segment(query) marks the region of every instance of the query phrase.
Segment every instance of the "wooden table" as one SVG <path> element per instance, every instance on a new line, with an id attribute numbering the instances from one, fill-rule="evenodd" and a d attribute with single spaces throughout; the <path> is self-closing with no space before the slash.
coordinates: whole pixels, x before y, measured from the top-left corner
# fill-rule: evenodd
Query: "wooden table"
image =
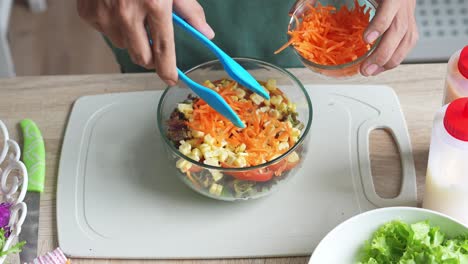
<path id="1" fill-rule="evenodd" d="M 18 139 L 18 122 L 24 118 L 32 118 L 41 129 L 45 140 L 47 153 L 47 171 L 45 191 L 41 199 L 39 242 L 38 254 L 43 254 L 57 247 L 57 238 L 55 212 L 56 183 L 60 151 L 67 120 L 74 101 L 81 96 L 106 93 L 151 90 L 163 88 L 163 83 L 152 74 L 110 75 L 54 76 L 0 79 L 0 119 L 5 122 L 13 138 Z M 403 65 L 378 77 L 353 81 L 353 83 L 384 84 L 392 86 L 399 96 L 411 136 L 418 181 L 418 197 L 421 202 L 433 115 L 441 105 L 446 64 L 420 64 L 418 65 Z M 395 147 L 385 132 L 379 132 L 373 134 L 371 142 L 373 167 L 377 192 L 384 197 L 393 197 L 399 192 L 400 170 Z M 253 259 L 241 260 L 181 261 L 73 260 L 73 263 L 217 263 L 307 263 L 308 257 L 292 258 Z M 290 69 L 304 84 L 332 83 L 318 78 L 305 69 Z"/>

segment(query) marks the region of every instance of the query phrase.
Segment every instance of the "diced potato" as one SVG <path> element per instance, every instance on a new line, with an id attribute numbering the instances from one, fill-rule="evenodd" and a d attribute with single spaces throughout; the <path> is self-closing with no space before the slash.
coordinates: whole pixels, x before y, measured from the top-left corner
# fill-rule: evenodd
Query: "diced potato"
<path id="1" fill-rule="evenodd" d="M 228 156 L 226 160 L 226 163 L 232 165 L 233 165 L 237 157 L 236 156 L 232 154 L 228 154 Z"/>
<path id="2" fill-rule="evenodd" d="M 227 160 L 228 156 L 229 155 L 227 151 L 223 149 L 220 149 L 219 152 L 218 157 L 219 161 L 224 162 Z"/>
<path id="3" fill-rule="evenodd" d="M 270 110 L 270 107 L 268 106 L 263 106 L 265 107 L 261 107 L 259 110 L 264 113 Z"/>
<path id="4" fill-rule="evenodd" d="M 299 160 L 299 156 L 296 151 L 292 152 L 287 158 L 288 162 L 293 163 L 298 162 Z"/>
<path id="5" fill-rule="evenodd" d="M 204 132 L 200 131 L 193 130 L 192 132 L 192 136 L 195 138 L 201 138 L 205 136 Z"/>
<path id="6" fill-rule="evenodd" d="M 193 148 L 195 149 L 192 149 L 191 154 L 196 156 L 201 157 L 202 155 L 201 151 L 197 148 Z"/>
<path id="7" fill-rule="evenodd" d="M 204 139 L 204 143 L 209 144 L 207 145 L 213 146 L 215 143 L 215 138 L 213 138 L 210 134 L 206 134 L 208 135 L 205 135 Z"/>
<path id="8" fill-rule="evenodd" d="M 289 145 L 288 142 L 281 142 L 280 144 L 279 142 L 278 149 L 279 150 L 285 150 L 289 149 Z"/>
<path id="9" fill-rule="evenodd" d="M 205 158 L 204 163 L 205 164 L 213 166 L 219 166 L 219 162 L 217 158 L 215 157 L 211 158 Z"/>
<path id="10" fill-rule="evenodd" d="M 193 113 L 193 109 L 192 104 L 188 104 L 180 103 L 178 105 L 178 110 L 185 115 L 188 115 Z"/>
<path id="11" fill-rule="evenodd" d="M 186 160 L 181 158 L 182 159 L 179 159 L 176 163 L 176 167 L 182 171 L 184 173 L 186 172 L 191 168 L 192 164 L 191 162 L 190 164 L 190 162 Z"/>
<path id="12" fill-rule="evenodd" d="M 245 90 L 244 90 L 240 88 L 239 88 L 235 90 L 237 97 L 240 99 L 244 98 L 246 94 Z"/>
<path id="13" fill-rule="evenodd" d="M 276 80 L 272 79 L 268 79 L 270 80 L 267 80 L 266 87 L 267 90 L 272 91 L 273 91 L 277 89 L 277 84 Z"/>
<path id="14" fill-rule="evenodd" d="M 260 105 L 264 100 L 264 98 L 257 94 L 252 94 L 251 93 L 250 98 L 256 105 Z"/>
<path id="15" fill-rule="evenodd" d="M 246 145 L 243 143 L 241 144 L 237 147 L 235 151 L 236 153 L 245 151 L 246 149 Z"/>
<path id="16" fill-rule="evenodd" d="M 208 151 L 204 153 L 204 157 L 205 159 L 209 159 L 212 158 L 217 157 L 217 155 L 216 151 Z"/>
<path id="17" fill-rule="evenodd" d="M 191 150 L 191 145 L 187 142 L 184 141 L 179 147 L 179 151 L 183 154 L 186 155 L 190 154 Z"/>
<path id="18" fill-rule="evenodd" d="M 281 114 L 278 110 L 274 109 L 270 109 L 269 111 L 269 115 L 273 118 L 278 119 L 280 119 L 281 115 Z"/>
<path id="19" fill-rule="evenodd" d="M 271 101 L 269 100 L 265 100 L 264 103 L 266 106 L 270 106 L 271 105 Z"/>
<path id="20" fill-rule="evenodd" d="M 239 157 L 235 159 L 234 164 L 235 166 L 239 167 L 243 167 L 247 166 L 247 162 L 245 158 L 243 157 Z"/>
<path id="21" fill-rule="evenodd" d="M 216 170 L 210 170 L 210 172 L 212 176 L 214 181 L 217 182 L 221 179 L 222 179 L 223 175 L 220 171 Z"/>
<path id="22" fill-rule="evenodd" d="M 278 95 L 270 97 L 270 100 L 271 104 L 275 105 L 273 106 L 278 106 L 282 103 L 283 99 L 283 97 L 281 95 Z"/>
<path id="23" fill-rule="evenodd" d="M 206 80 L 205 82 L 204 80 L 203 86 L 213 89 L 216 87 L 210 80 Z"/>
<path id="24" fill-rule="evenodd" d="M 202 154 L 206 154 L 205 153 L 212 150 L 212 147 L 209 145 L 205 143 L 202 144 L 198 147 Z"/>
<path id="25" fill-rule="evenodd" d="M 215 183 L 213 183 L 210 188 L 209 191 L 209 193 L 213 195 L 220 196 L 222 192 L 223 188 L 223 186 Z"/>

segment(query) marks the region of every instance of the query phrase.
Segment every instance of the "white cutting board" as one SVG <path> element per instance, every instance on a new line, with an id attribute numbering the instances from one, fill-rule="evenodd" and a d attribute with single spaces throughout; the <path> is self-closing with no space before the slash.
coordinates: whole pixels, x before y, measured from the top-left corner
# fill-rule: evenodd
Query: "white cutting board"
<path id="1" fill-rule="evenodd" d="M 309 151 L 301 171 L 274 194 L 258 200 L 234 203 L 218 201 L 203 197 L 185 186 L 170 169 L 156 124 L 156 110 L 161 91 L 101 95 L 80 98 L 75 104 L 69 120 L 63 144 L 59 171 L 57 201 L 57 220 L 59 245 L 68 256 L 100 258 L 218 258 L 309 255 L 325 234 L 342 221 L 361 212 L 378 207 L 400 205 L 416 206 L 416 180 L 411 148 L 406 126 L 397 97 L 391 88 L 384 86 L 307 86 L 314 109 Z M 369 132 L 378 126 L 392 130 L 402 156 L 403 180 L 401 195 L 394 199 L 383 199 L 376 195 L 373 186 L 368 152 Z"/>

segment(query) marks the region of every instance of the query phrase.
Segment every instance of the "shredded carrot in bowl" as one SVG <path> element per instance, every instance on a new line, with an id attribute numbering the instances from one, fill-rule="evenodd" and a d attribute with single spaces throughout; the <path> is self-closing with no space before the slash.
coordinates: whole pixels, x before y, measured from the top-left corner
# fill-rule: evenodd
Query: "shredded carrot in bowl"
<path id="1" fill-rule="evenodd" d="M 370 9 L 359 5 L 358 1 L 354 0 L 355 7 L 351 10 L 345 5 L 338 10 L 333 6 L 324 6 L 319 3 L 315 6 L 309 5 L 307 9 L 298 17 L 294 16 L 295 22 L 295 28 L 288 32 L 290 40 L 274 53 L 277 54 L 292 45 L 299 54 L 305 59 L 316 64 L 333 66 L 340 65 L 352 62 L 364 55 L 371 49 L 372 45 L 365 42 L 363 38 L 363 33 L 369 24 L 370 18 Z"/>

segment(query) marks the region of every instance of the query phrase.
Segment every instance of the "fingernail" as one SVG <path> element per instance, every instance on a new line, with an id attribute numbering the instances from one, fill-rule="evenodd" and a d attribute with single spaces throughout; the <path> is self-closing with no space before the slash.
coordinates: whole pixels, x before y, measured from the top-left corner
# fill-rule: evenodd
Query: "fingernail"
<path id="1" fill-rule="evenodd" d="M 207 24 L 206 24 L 200 28 L 200 32 L 206 36 L 206 37 L 210 39 L 214 38 L 215 34 L 212 28 Z"/>
<path id="2" fill-rule="evenodd" d="M 372 43 L 373 42 L 379 37 L 379 33 L 377 31 L 373 31 L 369 33 L 366 36 L 366 40 L 368 43 Z"/>
<path id="3" fill-rule="evenodd" d="M 374 76 L 375 76 L 383 72 L 384 71 L 386 70 L 384 68 L 379 66 L 376 71 L 371 75 Z"/>
<path id="4" fill-rule="evenodd" d="M 370 64 L 372 65 L 367 66 L 365 70 L 365 72 L 368 76 L 372 75 L 378 70 L 379 66 L 375 64 Z"/>

